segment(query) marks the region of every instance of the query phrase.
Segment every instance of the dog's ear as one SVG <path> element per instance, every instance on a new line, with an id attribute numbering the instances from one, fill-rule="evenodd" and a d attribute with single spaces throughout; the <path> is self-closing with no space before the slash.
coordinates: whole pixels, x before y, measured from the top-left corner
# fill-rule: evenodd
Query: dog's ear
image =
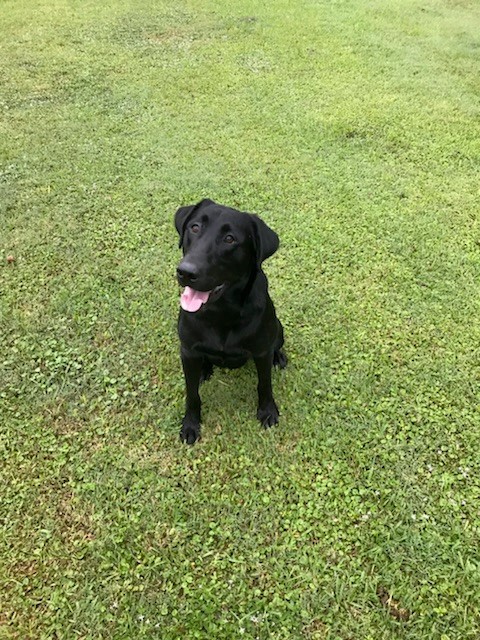
<path id="1" fill-rule="evenodd" d="M 254 244 L 256 255 L 257 265 L 260 266 L 263 261 L 268 258 L 276 252 L 279 246 L 279 239 L 277 234 L 269 227 L 256 215 L 251 216 L 254 231 L 253 236 Z"/>
<path id="2" fill-rule="evenodd" d="M 174 220 L 176 229 L 179 234 L 180 238 L 179 243 L 179 248 L 181 248 L 183 244 L 183 238 L 186 225 L 191 217 L 198 209 L 207 204 L 214 204 L 214 202 L 208 199 L 205 199 L 196 204 L 182 207 L 180 207 L 176 212 Z"/>

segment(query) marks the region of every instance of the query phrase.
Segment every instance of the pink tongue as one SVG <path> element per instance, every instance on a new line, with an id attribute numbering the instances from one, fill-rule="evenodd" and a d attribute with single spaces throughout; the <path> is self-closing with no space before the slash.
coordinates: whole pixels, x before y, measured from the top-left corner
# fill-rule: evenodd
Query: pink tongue
<path id="1" fill-rule="evenodd" d="M 182 308 L 187 311 L 192 312 L 196 312 L 208 299 L 211 292 L 209 291 L 197 291 L 187 286 L 184 290 L 181 295 L 180 303 Z"/>

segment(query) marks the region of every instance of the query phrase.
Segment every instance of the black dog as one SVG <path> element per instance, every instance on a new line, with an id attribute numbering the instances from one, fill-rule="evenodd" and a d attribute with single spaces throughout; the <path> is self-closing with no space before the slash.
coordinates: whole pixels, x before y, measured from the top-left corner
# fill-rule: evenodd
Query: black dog
<path id="1" fill-rule="evenodd" d="M 214 365 L 230 368 L 240 367 L 253 357 L 258 375 L 258 406 L 257 417 L 265 428 L 278 423 L 279 413 L 272 394 L 271 377 L 272 364 L 284 368 L 287 362 L 285 354 L 280 350 L 284 342 L 282 325 L 276 316 L 274 306 L 268 292 L 268 281 L 261 268 L 261 263 L 278 249 L 279 237 L 257 216 L 235 210 L 204 199 L 199 204 L 180 208 L 175 214 L 175 222 L 184 256 L 177 269 L 178 282 L 185 288 L 182 294 L 178 328 L 181 345 L 181 355 L 186 384 L 186 410 L 180 435 L 181 439 L 192 445 L 200 436 L 201 404 L 198 384 L 211 376 Z"/>

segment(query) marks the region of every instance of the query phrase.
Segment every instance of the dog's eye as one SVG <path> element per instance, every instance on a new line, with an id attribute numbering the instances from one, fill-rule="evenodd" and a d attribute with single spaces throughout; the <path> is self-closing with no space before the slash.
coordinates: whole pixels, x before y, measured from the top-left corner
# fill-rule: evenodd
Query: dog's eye
<path id="1" fill-rule="evenodd" d="M 198 233 L 200 230 L 200 225 L 195 223 L 196 224 L 191 225 L 190 230 L 194 233 Z"/>
<path id="2" fill-rule="evenodd" d="M 234 242 L 234 238 L 233 236 L 229 234 L 224 239 L 225 242 L 229 244 L 232 244 Z"/>

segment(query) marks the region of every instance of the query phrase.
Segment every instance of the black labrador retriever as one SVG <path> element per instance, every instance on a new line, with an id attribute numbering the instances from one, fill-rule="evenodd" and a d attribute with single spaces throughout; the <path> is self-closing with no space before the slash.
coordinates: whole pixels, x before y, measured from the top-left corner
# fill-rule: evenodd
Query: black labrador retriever
<path id="1" fill-rule="evenodd" d="M 260 265 L 278 249 L 279 237 L 259 217 L 230 208 L 206 199 L 195 205 L 182 207 L 176 212 L 175 222 L 184 256 L 177 268 L 178 283 L 183 287 L 178 327 L 181 344 L 181 356 L 186 384 L 186 410 L 180 434 L 182 440 L 192 445 L 200 436 L 201 404 L 198 385 L 212 375 L 214 365 L 229 368 L 240 367 L 253 357 L 258 374 L 258 406 L 257 417 L 265 428 L 278 423 L 279 413 L 272 393 L 271 374 L 272 365 L 286 367 L 287 359 L 281 348 L 284 342 L 282 326 L 276 315 L 273 303 L 268 293 L 268 281 Z"/>

